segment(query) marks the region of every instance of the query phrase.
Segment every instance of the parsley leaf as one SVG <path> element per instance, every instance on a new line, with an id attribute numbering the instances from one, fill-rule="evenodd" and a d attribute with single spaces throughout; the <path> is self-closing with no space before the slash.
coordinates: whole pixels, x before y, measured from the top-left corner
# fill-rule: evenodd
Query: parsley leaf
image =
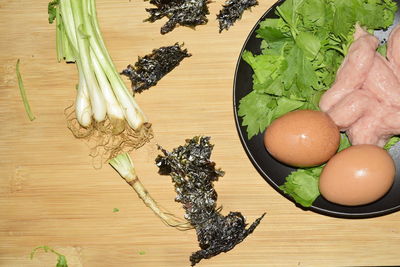
<path id="1" fill-rule="evenodd" d="M 296 39 L 296 43 L 299 48 L 304 52 L 306 56 L 312 58 L 310 59 L 314 59 L 317 55 L 321 47 L 321 40 L 318 39 L 318 37 L 309 32 L 301 32 L 297 35 Z"/>
<path id="2" fill-rule="evenodd" d="M 297 12 L 301 18 L 303 26 L 308 29 L 317 29 L 326 25 L 326 23 L 330 21 L 330 19 L 328 15 L 329 13 L 329 7 L 330 6 L 326 5 L 325 1 L 317 0 L 309 0 L 304 2 L 304 4 L 300 6 L 298 12 Z"/>
<path id="3" fill-rule="evenodd" d="M 264 129 L 268 125 L 272 122 L 272 114 L 271 109 L 267 106 L 275 100 L 270 95 L 257 93 L 258 92 L 254 91 L 249 94 L 240 100 L 238 115 L 243 117 L 242 125 L 247 126 L 247 130 L 248 138 L 250 139 Z"/>
<path id="4" fill-rule="evenodd" d="M 345 133 L 341 133 L 340 140 L 339 149 L 338 147 L 338 152 L 339 152 L 351 146 L 351 144 L 346 134 Z"/>
<path id="5" fill-rule="evenodd" d="M 381 45 L 377 48 L 377 52 L 379 52 L 382 56 L 386 57 L 387 49 L 387 45 L 386 43 L 382 45 Z"/>
<path id="6" fill-rule="evenodd" d="M 287 194 L 294 198 L 295 201 L 305 207 L 310 207 L 314 201 L 320 194 L 318 186 L 319 176 L 322 170 L 322 166 L 317 167 L 305 169 L 300 169 L 291 173 L 286 179 L 286 182 L 279 188 Z"/>
<path id="7" fill-rule="evenodd" d="M 48 16 L 49 14 L 48 20 L 50 24 L 53 23 L 56 18 L 57 14 L 57 9 L 60 0 L 53 0 L 48 3 Z"/>
<path id="8" fill-rule="evenodd" d="M 400 136 L 395 136 L 391 137 L 385 145 L 384 148 L 386 150 L 388 150 L 400 141 Z"/>

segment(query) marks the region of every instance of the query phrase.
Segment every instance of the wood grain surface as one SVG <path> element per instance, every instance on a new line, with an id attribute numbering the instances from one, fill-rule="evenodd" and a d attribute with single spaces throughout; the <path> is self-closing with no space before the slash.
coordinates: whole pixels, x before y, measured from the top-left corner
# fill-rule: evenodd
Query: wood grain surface
<path id="1" fill-rule="evenodd" d="M 32 261 L 28 255 L 37 246 L 48 245 L 66 256 L 70 266 L 173 266 L 190 266 L 189 255 L 198 249 L 195 231 L 181 231 L 165 226 L 138 198 L 132 190 L 108 164 L 94 170 L 87 143 L 81 140 L 75 139 L 67 128 L 64 109 L 73 103 L 78 75 L 74 65 L 57 62 L 55 51 L 55 26 L 47 23 L 47 0 L 0 0 L 0 168 L 0 267 L 32 266 L 56 266 L 56 256 L 40 251 Z M 154 160 L 158 154 L 156 143 L 168 149 L 183 144 L 185 139 L 198 135 L 210 135 L 215 146 L 212 158 L 227 174 L 215 185 L 219 196 L 218 203 L 223 206 L 223 212 L 240 211 L 251 221 L 267 211 L 266 216 L 254 233 L 231 251 L 201 262 L 197 266 L 367 266 L 400 265 L 400 212 L 377 218 L 353 220 L 333 218 L 301 210 L 269 186 L 251 164 L 239 140 L 233 117 L 232 89 L 235 66 L 242 46 L 249 32 L 262 14 L 273 4 L 274 0 L 263 0 L 229 30 L 219 34 L 215 17 L 224 1 L 216 0 L 210 4 L 209 24 L 194 29 L 180 27 L 163 36 L 158 33 L 165 20 L 152 23 L 142 22 L 147 16 L 145 9 L 150 3 L 138 0 L 98 0 L 98 15 L 108 50 L 119 70 L 136 61 L 137 57 L 150 53 L 153 48 L 183 42 L 193 56 L 184 60 L 180 66 L 160 81 L 158 85 L 135 97 L 152 123 L 155 136 L 150 143 L 131 153 L 141 180 L 156 200 L 166 208 L 182 216 L 184 211 L 174 200 L 175 193 L 169 177 L 158 175 Z M 14 66 L 19 57 L 21 61 L 20 68 L 32 109 L 37 118 L 34 122 L 28 120 L 19 94 Z"/>

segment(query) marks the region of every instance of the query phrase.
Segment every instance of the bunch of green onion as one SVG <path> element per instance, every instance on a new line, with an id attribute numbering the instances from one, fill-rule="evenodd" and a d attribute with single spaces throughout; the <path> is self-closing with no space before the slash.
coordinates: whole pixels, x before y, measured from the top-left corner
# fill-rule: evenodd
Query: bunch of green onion
<path id="1" fill-rule="evenodd" d="M 56 19 L 56 39 L 57 57 L 58 61 L 75 62 L 79 73 L 79 81 L 75 105 L 76 118 L 80 125 L 86 128 L 90 126 L 93 122 L 103 122 L 108 117 L 113 127 L 113 133 L 121 133 L 125 128 L 127 123 L 134 130 L 140 130 L 142 126 L 147 124 L 147 118 L 136 102 L 133 96 L 124 83 L 116 69 L 109 55 L 102 37 L 100 30 L 96 12 L 95 0 L 53 0 L 48 7 L 50 24 Z"/>

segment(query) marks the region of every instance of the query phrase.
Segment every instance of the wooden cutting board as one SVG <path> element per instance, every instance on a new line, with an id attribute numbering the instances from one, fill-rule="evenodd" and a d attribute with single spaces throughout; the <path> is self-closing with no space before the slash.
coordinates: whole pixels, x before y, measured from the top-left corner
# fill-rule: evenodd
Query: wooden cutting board
<path id="1" fill-rule="evenodd" d="M 138 198 L 132 190 L 109 165 L 103 165 L 101 169 L 94 169 L 86 142 L 74 138 L 66 126 L 64 110 L 74 102 L 77 73 L 75 66 L 57 62 L 55 52 L 55 26 L 47 23 L 47 0 L 0 0 L 0 122 L 0 267 L 30 266 L 56 266 L 56 255 L 39 252 L 32 261 L 28 255 L 37 246 L 48 245 L 66 256 L 70 266 L 189 266 L 189 255 L 198 249 L 195 231 L 181 231 L 165 226 Z M 226 173 L 215 186 L 219 195 L 218 203 L 223 206 L 223 213 L 240 210 L 250 222 L 266 211 L 267 215 L 253 234 L 231 251 L 201 262 L 197 266 L 341 266 L 400 265 L 400 212 L 378 218 L 354 220 L 333 218 L 301 210 L 269 186 L 254 168 L 247 157 L 238 137 L 233 116 L 232 89 L 235 66 L 242 46 L 249 32 L 262 14 L 273 4 L 273 0 L 261 1 L 228 31 L 219 34 L 216 16 L 224 1 L 218 0 L 210 4 L 209 24 L 194 29 L 181 27 L 162 37 L 159 32 L 164 20 L 151 24 L 143 21 L 147 16 L 145 9 L 150 3 L 138 0 L 98 0 L 98 14 L 107 47 L 119 71 L 159 46 L 183 43 L 193 56 L 184 60 L 180 66 L 160 81 L 157 86 L 137 96 L 137 101 L 153 124 L 154 136 L 151 142 L 131 154 L 142 182 L 158 202 L 176 214 L 183 216 L 183 209 L 174 200 L 175 193 L 169 177 L 158 175 L 154 160 L 158 154 L 156 143 L 168 149 L 183 144 L 185 139 L 198 135 L 210 135 L 215 146 L 212 158 Z M 19 57 L 21 71 L 32 109 L 37 118 L 33 123 L 26 116 L 17 86 L 15 63 Z"/>

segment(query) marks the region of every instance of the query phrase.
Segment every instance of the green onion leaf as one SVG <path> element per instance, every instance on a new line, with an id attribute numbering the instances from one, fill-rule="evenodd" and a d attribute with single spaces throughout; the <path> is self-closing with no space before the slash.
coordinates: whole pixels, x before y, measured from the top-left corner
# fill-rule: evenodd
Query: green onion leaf
<path id="1" fill-rule="evenodd" d="M 36 118 L 33 114 L 32 112 L 27 98 L 25 89 L 23 83 L 22 77 L 19 69 L 20 59 L 18 59 L 16 65 L 16 73 L 18 81 L 18 84 L 20 92 L 24 105 L 26 112 L 30 120 L 32 121 Z"/>

